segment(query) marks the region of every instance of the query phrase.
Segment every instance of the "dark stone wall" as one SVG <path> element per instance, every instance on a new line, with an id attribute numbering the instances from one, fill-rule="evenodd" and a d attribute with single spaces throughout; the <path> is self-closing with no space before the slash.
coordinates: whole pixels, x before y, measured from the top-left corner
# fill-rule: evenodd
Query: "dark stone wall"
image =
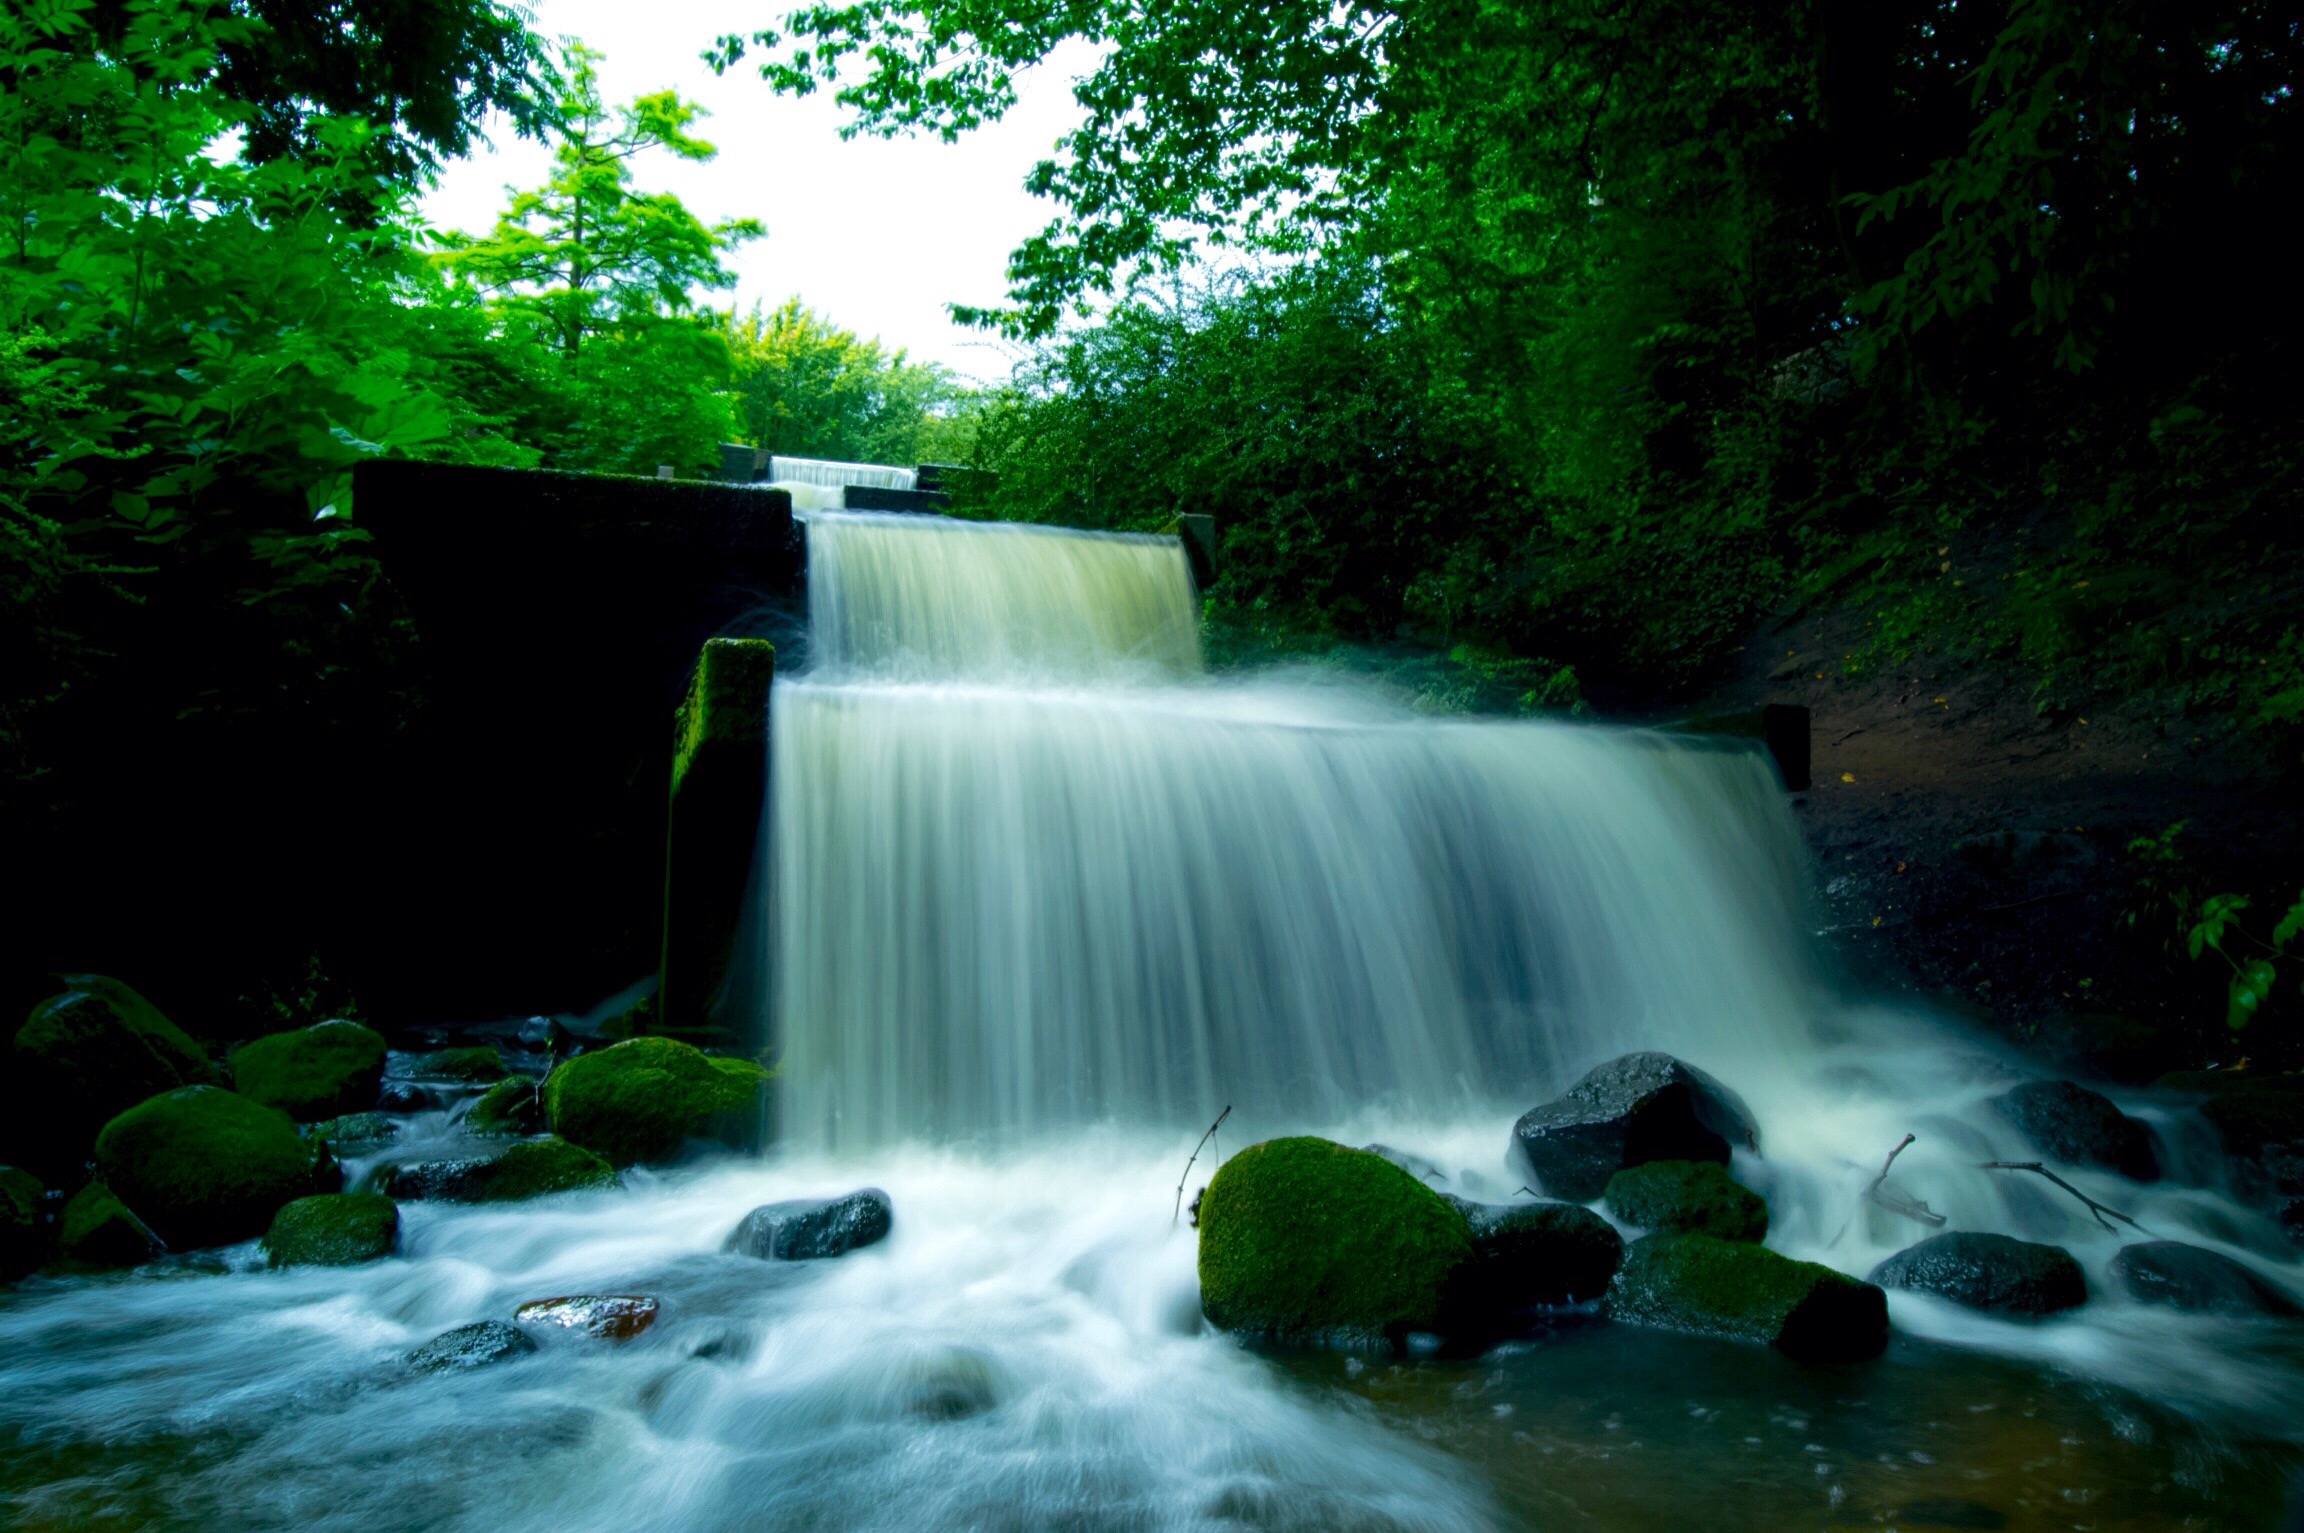
<path id="1" fill-rule="evenodd" d="M 378 461 L 361 465 L 354 489 L 360 518 L 413 623 L 420 709 L 400 738 L 363 862 L 363 926 L 340 943 L 346 978 L 379 1017 L 451 1020 L 586 1008 L 657 968 L 665 818 L 676 708 L 701 645 L 716 635 L 791 639 L 802 625 L 805 546 L 782 492 L 715 484 Z"/>

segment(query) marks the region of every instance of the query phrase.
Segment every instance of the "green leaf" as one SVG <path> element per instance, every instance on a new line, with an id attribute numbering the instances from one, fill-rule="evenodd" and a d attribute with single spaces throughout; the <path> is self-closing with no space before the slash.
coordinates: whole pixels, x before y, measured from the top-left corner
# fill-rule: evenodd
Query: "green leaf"
<path id="1" fill-rule="evenodd" d="M 2300 893 L 2298 901 L 2292 905 L 2272 932 L 2271 941 L 2275 948 L 2284 951 L 2300 932 L 2304 932 L 2304 893 Z"/>
<path id="2" fill-rule="evenodd" d="M 2268 960 L 2256 959 L 2242 966 L 2230 982 L 2227 1024 L 2233 1030 L 2244 1028 L 2256 1016 L 2275 983 L 2275 970 Z"/>

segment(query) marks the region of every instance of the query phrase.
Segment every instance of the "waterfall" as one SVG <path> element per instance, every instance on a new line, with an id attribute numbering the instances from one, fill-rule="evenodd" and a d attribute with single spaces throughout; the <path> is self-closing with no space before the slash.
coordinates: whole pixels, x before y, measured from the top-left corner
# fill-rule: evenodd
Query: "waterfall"
<path id="1" fill-rule="evenodd" d="M 905 674 L 928 678 L 1112 680 L 1148 672 L 1173 675 L 1199 672 L 1197 616 L 1187 562 L 1178 539 L 1084 533 L 1007 523 L 973 523 L 907 514 L 817 513 L 809 517 L 809 593 L 812 651 L 822 666 L 850 673 Z"/>
<path id="2" fill-rule="evenodd" d="M 1267 1122 L 1328 1120 L 1373 1103 L 1416 1112 L 1510 1099 L 1627 1046 L 1664 1047 L 1696 1061 L 1781 1059 L 1803 1046 L 1813 986 L 1799 929 L 1798 844 L 1769 765 L 1755 752 L 1573 725 L 1422 719 L 1364 689 L 1287 675 L 1244 681 L 1199 676 L 1188 569 L 1175 539 L 1103 536 L 928 518 L 844 515 L 810 520 L 813 670 L 773 692 L 773 956 L 784 1135 L 842 1149 L 913 1137 L 1003 1139 L 1085 1122 L 1202 1123 L 1229 1101 Z"/>
<path id="3" fill-rule="evenodd" d="M 911 490 L 916 488 L 916 473 L 913 469 L 891 466 L 772 455 L 766 479 L 775 484 L 800 484 L 835 488 L 853 485 L 888 489 Z"/>

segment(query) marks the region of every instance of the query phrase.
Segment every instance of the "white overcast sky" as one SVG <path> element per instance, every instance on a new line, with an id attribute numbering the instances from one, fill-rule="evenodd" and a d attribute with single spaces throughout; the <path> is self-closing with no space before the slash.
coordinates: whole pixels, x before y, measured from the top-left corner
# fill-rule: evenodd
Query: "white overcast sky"
<path id="1" fill-rule="evenodd" d="M 738 304 L 798 297 L 838 324 L 985 382 L 1005 380 L 1013 360 L 1008 347 L 951 323 L 947 303 L 993 304 L 1004 296 L 1007 252 L 1047 221 L 1052 206 L 1023 192 L 1023 177 L 1080 118 L 1070 82 L 1093 66 L 1093 54 L 1075 45 L 1023 80 L 1020 102 L 1005 118 L 947 145 L 930 138 L 840 140 L 842 113 L 826 91 L 801 99 L 774 95 L 748 63 L 716 78 L 698 56 L 716 36 L 779 22 L 793 0 L 655 0 L 534 0 L 535 29 L 549 36 L 573 35 L 605 55 L 600 67 L 604 93 L 612 103 L 670 87 L 712 112 L 696 131 L 720 148 L 716 160 L 696 165 L 659 152 L 635 162 L 636 184 L 645 191 L 672 191 L 706 221 L 749 216 L 764 221 L 769 234 L 735 254 Z M 480 232 L 491 225 L 510 187 L 540 184 L 550 150 L 497 127 L 494 146 L 450 166 L 422 206 L 434 225 Z"/>

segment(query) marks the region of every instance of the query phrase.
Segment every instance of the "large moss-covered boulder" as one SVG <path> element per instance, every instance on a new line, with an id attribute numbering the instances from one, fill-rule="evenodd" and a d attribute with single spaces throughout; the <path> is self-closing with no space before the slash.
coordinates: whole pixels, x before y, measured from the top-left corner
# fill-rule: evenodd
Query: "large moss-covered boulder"
<path id="1" fill-rule="evenodd" d="M 692 1135 L 740 1133 L 759 1107 L 769 1072 L 750 1060 L 707 1055 L 691 1045 L 660 1037 L 641 1037 L 578 1056 L 558 1066 L 546 1080 L 541 1097 L 553 1132 L 606 1157 L 618 1166 L 668 1158 Z"/>
<path id="2" fill-rule="evenodd" d="M 60 1218 L 59 1246 L 64 1259 L 79 1266 L 97 1268 L 131 1267 L 165 1254 L 164 1243 L 100 1181 L 87 1184 L 67 1202 Z"/>
<path id="3" fill-rule="evenodd" d="M 391 1168 L 385 1180 L 386 1191 L 396 1198 L 466 1202 L 512 1201 L 561 1192 L 615 1186 L 618 1180 L 616 1170 L 602 1157 L 553 1135 L 512 1145 L 499 1155 L 463 1159 L 412 1163 Z"/>
<path id="4" fill-rule="evenodd" d="M 1626 1055 L 1599 1065 L 1559 1097 L 1527 1112 L 1516 1123 L 1509 1155 L 1512 1165 L 1548 1197 L 1581 1203 L 1599 1198 L 1617 1170 L 1659 1160 L 1728 1162 L 1732 1148 L 1758 1149 L 1758 1127 L 1741 1098 L 1717 1079 L 1669 1055 L 1650 1051 Z"/>
<path id="5" fill-rule="evenodd" d="M 237 1049 L 230 1061 L 236 1091 L 249 1099 L 283 1111 L 302 1123 L 368 1111 L 376 1106 L 387 1047 L 382 1035 L 360 1023 L 333 1019 L 309 1027 L 259 1038 Z"/>
<path id="6" fill-rule="evenodd" d="M 17 1032 L 0 1070 L 7 1088 L 1 1129 L 11 1153 L 54 1175 L 77 1172 L 101 1127 L 118 1113 L 152 1096 L 181 1085 L 218 1083 L 221 1079 L 196 1042 L 127 985 L 99 975 L 66 975 L 67 990 L 36 1005 Z"/>
<path id="7" fill-rule="evenodd" d="M 2086 1280 L 2077 1261 L 2061 1248 L 1989 1232 L 1951 1231 L 1923 1240 L 1880 1263 L 1871 1274 L 1873 1284 L 1927 1293 L 1981 1311 L 2036 1318 L 2080 1306 L 2087 1300 Z"/>
<path id="8" fill-rule="evenodd" d="M 1730 1179 L 1724 1167 L 1709 1161 L 1656 1161 L 1619 1171 L 1609 1180 L 1604 1197 L 1610 1212 L 1622 1222 L 1650 1232 L 1702 1234 L 1733 1241 L 1760 1242 L 1767 1236 L 1768 1211 L 1762 1198 Z"/>
<path id="9" fill-rule="evenodd" d="M 124 1111 L 104 1127 L 96 1142 L 96 1161 L 101 1179 L 174 1250 L 224 1244 L 262 1234 L 276 1210 L 297 1197 L 329 1189 L 336 1170 L 323 1145 L 305 1141 L 287 1114 L 221 1088 L 195 1085 L 166 1092 Z"/>
<path id="10" fill-rule="evenodd" d="M 43 1264 L 47 1250 L 47 1236 L 42 1217 L 43 1188 L 38 1178 L 14 1166 L 0 1166 L 0 1283 L 11 1282 Z"/>
<path id="11" fill-rule="evenodd" d="M 1361 1343 L 1437 1328 L 1447 1322 L 1454 1286 L 1473 1255 L 1470 1229 L 1461 1213 L 1406 1171 L 1377 1155 L 1313 1137 L 1271 1140 L 1239 1152 L 1221 1167 L 1200 1199 L 1198 1266 L 1204 1314 L 1220 1328 L 1277 1339 Z"/>
<path id="12" fill-rule="evenodd" d="M 1766 1343 L 1803 1362 L 1855 1361 L 1877 1356 L 1886 1346 L 1889 1319 L 1882 1289 L 1818 1264 L 1793 1260 L 1761 1246 L 1692 1234 L 1655 1234 L 1633 1242 L 1611 1288 L 1610 1315 L 1627 1323 Z"/>
<path id="13" fill-rule="evenodd" d="M 261 1241 L 271 1265 L 355 1265 L 389 1256 L 397 1244 L 399 1225 L 397 1206 L 389 1198 L 372 1193 L 356 1192 L 314 1195 L 291 1201 L 277 1212 Z"/>

